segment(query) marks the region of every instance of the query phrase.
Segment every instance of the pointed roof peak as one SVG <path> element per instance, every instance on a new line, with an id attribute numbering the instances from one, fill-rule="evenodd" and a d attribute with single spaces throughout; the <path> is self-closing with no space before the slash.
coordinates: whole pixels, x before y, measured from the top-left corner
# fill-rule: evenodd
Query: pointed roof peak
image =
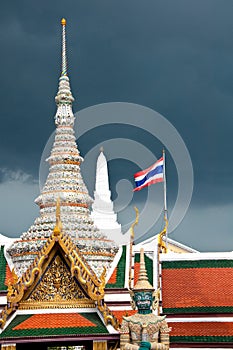
<path id="1" fill-rule="evenodd" d="M 154 290 L 153 286 L 149 283 L 148 278 L 147 272 L 145 264 L 144 254 L 144 250 L 142 247 L 140 250 L 140 267 L 138 280 L 136 284 L 133 289 L 133 291 L 141 291 Z"/>
<path id="2" fill-rule="evenodd" d="M 67 76 L 67 60 L 66 43 L 66 19 L 62 18 L 61 22 L 62 28 L 62 65 L 61 76 Z"/>
<path id="3" fill-rule="evenodd" d="M 67 54 L 66 43 L 66 19 L 62 18 L 61 22 L 62 28 L 62 37 L 61 68 L 61 72 L 59 80 L 59 85 L 57 94 L 55 98 L 56 103 L 58 107 L 58 109 L 55 117 L 55 121 L 56 125 L 73 125 L 74 121 L 74 116 L 72 110 L 72 104 L 74 100 L 71 90 L 70 85 L 68 74 Z"/>

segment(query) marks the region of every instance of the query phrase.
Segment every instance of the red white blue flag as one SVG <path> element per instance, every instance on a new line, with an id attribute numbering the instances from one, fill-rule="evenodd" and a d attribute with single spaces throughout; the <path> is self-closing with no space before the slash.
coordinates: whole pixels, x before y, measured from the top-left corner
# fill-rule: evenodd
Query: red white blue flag
<path id="1" fill-rule="evenodd" d="M 133 191 L 138 191 L 145 187 L 149 186 L 158 182 L 163 182 L 164 180 L 164 157 L 161 157 L 158 161 L 148 168 L 137 173 L 134 176 L 136 187 Z"/>

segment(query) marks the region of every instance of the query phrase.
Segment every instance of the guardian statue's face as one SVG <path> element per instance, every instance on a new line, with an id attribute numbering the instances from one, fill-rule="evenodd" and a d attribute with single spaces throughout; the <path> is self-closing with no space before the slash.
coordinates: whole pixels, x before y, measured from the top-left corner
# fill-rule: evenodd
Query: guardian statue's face
<path id="1" fill-rule="evenodd" d="M 134 295 L 134 300 L 139 313 L 150 313 L 153 311 L 151 311 L 153 299 L 152 292 L 147 291 L 147 292 L 140 291 L 142 292 L 135 292 Z"/>

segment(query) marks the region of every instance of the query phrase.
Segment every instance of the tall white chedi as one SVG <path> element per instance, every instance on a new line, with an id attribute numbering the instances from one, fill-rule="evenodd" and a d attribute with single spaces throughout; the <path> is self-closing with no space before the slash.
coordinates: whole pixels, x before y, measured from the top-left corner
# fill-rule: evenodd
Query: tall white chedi
<path id="1" fill-rule="evenodd" d="M 117 221 L 117 216 L 114 211 L 114 207 L 113 203 L 111 199 L 111 192 L 109 188 L 109 178 L 107 161 L 102 148 L 101 147 L 100 152 L 97 160 L 96 171 L 96 178 L 94 196 L 94 201 L 92 205 L 92 209 L 91 216 L 93 219 L 96 226 L 111 240 L 113 240 L 120 245 L 125 244 L 129 242 L 129 234 L 122 234 L 121 225 Z"/>
<path id="2" fill-rule="evenodd" d="M 114 241 L 110 240 L 95 226 L 90 214 L 90 207 L 93 201 L 89 195 L 81 175 L 80 166 L 83 160 L 79 153 L 75 140 L 74 125 L 75 117 L 72 110 L 72 104 L 74 100 L 71 92 L 67 68 L 66 45 L 66 21 L 62 18 L 62 68 L 57 95 L 55 99 L 57 106 L 57 111 L 55 117 L 56 130 L 54 143 L 48 161 L 50 165 L 48 176 L 40 195 L 35 201 L 40 206 L 40 215 L 35 221 L 28 231 L 23 233 L 20 238 L 7 250 L 14 264 L 15 270 L 18 276 L 22 275 L 33 261 L 45 243 L 47 238 L 51 235 L 54 229 L 56 221 L 56 203 L 58 198 L 60 198 L 60 203 L 61 219 L 64 233 L 70 236 L 81 252 L 86 260 L 98 276 L 102 273 L 104 267 L 109 268 L 112 261 L 118 248 Z"/>

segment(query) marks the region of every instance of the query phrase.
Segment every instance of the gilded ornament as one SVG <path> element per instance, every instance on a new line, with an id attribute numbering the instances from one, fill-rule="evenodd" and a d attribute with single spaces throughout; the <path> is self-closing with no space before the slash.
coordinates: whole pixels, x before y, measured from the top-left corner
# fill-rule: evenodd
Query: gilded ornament
<path id="1" fill-rule="evenodd" d="M 61 20 L 61 25 L 62 25 L 66 26 L 66 20 L 67 19 L 63 18 Z"/>

